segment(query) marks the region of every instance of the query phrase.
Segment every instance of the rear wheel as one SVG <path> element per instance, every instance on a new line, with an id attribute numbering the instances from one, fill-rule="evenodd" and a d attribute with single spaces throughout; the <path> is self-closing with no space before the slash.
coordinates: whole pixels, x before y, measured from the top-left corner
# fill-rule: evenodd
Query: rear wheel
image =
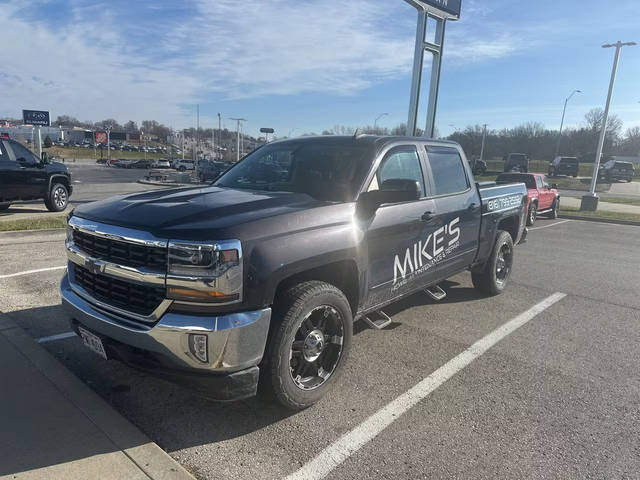
<path id="1" fill-rule="evenodd" d="M 532 226 L 534 224 L 537 217 L 537 206 L 535 203 L 531 203 L 527 216 L 527 224 L 528 226 Z"/>
<path id="2" fill-rule="evenodd" d="M 550 215 L 551 220 L 552 219 L 554 219 L 558 218 L 559 208 L 560 199 L 558 198 L 557 197 L 554 201 Z"/>
<path id="3" fill-rule="evenodd" d="M 45 205 L 49 211 L 58 212 L 65 210 L 67 206 L 69 197 L 68 190 L 66 186 L 62 184 L 54 184 L 51 189 L 48 196 L 45 200 Z"/>
<path id="4" fill-rule="evenodd" d="M 352 334 L 352 315 L 350 306 L 344 294 L 334 286 L 320 281 L 308 281 L 293 287 L 284 292 L 274 310 L 274 319 L 276 323 L 270 337 L 261 371 L 261 386 L 280 403 L 288 408 L 298 410 L 306 408 L 319 401 L 332 386 L 341 372 L 349 350 Z"/>
<path id="5" fill-rule="evenodd" d="M 477 290 L 489 295 L 496 295 L 502 293 L 506 286 L 512 270 L 514 254 L 514 248 L 513 241 L 510 234 L 505 231 L 499 230 L 497 236 L 491 255 L 481 270 L 472 272 L 472 283 Z"/>

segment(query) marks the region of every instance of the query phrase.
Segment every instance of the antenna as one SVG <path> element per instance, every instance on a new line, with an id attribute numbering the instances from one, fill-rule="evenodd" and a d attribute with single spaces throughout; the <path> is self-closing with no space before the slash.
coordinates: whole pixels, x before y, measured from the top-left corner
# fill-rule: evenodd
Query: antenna
<path id="1" fill-rule="evenodd" d="M 359 130 L 357 127 L 353 135 L 353 139 L 357 139 L 358 131 Z"/>

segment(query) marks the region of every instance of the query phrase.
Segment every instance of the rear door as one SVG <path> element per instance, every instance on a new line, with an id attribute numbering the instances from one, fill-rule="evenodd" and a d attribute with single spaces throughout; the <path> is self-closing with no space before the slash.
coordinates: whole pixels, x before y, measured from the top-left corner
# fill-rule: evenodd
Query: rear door
<path id="1" fill-rule="evenodd" d="M 551 208 L 554 198 L 554 193 L 550 191 L 550 186 L 546 179 L 541 176 L 535 176 L 536 180 L 536 184 L 538 189 L 538 210 L 545 210 Z"/>
<path id="2" fill-rule="evenodd" d="M 369 225 L 365 227 L 365 240 L 367 247 L 367 298 L 364 308 L 369 308 L 383 304 L 403 294 L 413 290 L 431 274 L 429 254 L 423 256 L 422 249 L 433 228 L 429 221 L 435 209 L 433 200 L 428 199 L 430 192 L 424 173 L 424 163 L 418 151 L 420 144 L 407 144 L 393 147 L 384 153 L 377 169 L 367 188 L 368 191 L 379 189 L 383 182 L 390 179 L 410 179 L 418 182 L 421 190 L 421 198 L 415 201 L 384 205 L 377 210 Z"/>
<path id="3" fill-rule="evenodd" d="M 465 167 L 461 153 L 456 147 L 427 145 L 422 152 L 426 154 L 429 179 L 432 186 L 432 199 L 435 204 L 435 214 L 430 221 L 430 232 L 432 236 L 428 241 L 430 253 L 434 259 L 436 271 L 463 269 L 473 263 L 477 252 L 481 219 L 481 203 L 479 194 L 468 169 Z"/>
<path id="4" fill-rule="evenodd" d="M 15 197 L 16 177 L 16 168 L 17 170 L 16 162 L 10 158 L 6 146 L 6 140 L 0 140 L 0 200 L 13 200 Z"/>

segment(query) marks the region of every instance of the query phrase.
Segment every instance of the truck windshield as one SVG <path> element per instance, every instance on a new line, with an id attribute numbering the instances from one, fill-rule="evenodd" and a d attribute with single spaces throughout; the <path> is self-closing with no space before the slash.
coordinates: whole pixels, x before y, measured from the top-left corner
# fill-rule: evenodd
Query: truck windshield
<path id="1" fill-rule="evenodd" d="M 319 200 L 336 201 L 353 201 L 371 165 L 372 156 L 368 147 L 354 142 L 342 143 L 315 142 L 307 140 L 277 143 L 265 146 L 250 154 L 216 181 L 214 186 L 242 189 L 304 193 Z"/>

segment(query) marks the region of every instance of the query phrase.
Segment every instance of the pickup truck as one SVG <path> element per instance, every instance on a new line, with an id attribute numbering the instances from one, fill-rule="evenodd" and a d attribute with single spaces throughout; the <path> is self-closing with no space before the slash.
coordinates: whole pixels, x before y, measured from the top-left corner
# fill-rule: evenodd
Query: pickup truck
<path id="1" fill-rule="evenodd" d="M 65 210 L 73 190 L 70 171 L 64 164 L 50 161 L 45 151 L 40 158 L 20 143 L 12 139 L 2 138 L 0 142 L 0 211 L 7 210 L 14 201 L 25 200 L 43 199 L 48 211 L 59 212 Z"/>
<path id="2" fill-rule="evenodd" d="M 342 370 L 352 342 L 353 321 L 363 318 L 371 327 L 382 328 L 391 322 L 382 309 L 390 303 L 421 290 L 436 300 L 447 294 L 437 284 L 451 276 L 469 269 L 474 287 L 490 296 L 504 291 L 514 265 L 514 246 L 524 238 L 527 194 L 524 184 L 476 184 L 460 145 L 451 142 L 409 137 L 362 136 L 311 137 L 273 142 L 248 155 L 209 186 L 147 192 L 117 197 L 76 207 L 68 219 L 67 251 L 68 269 L 61 283 L 62 302 L 73 327 L 87 346 L 105 358 L 116 358 L 221 401 L 250 397 L 260 388 L 288 408 L 301 409 L 316 403 L 331 387 Z"/>
<path id="3" fill-rule="evenodd" d="M 547 214 L 553 219 L 557 218 L 560 204 L 560 196 L 557 190 L 557 184 L 549 184 L 545 175 L 538 173 L 502 173 L 495 179 L 498 184 L 504 183 L 521 182 L 525 184 L 527 188 L 527 226 L 531 226 L 535 223 L 538 214 Z"/>

